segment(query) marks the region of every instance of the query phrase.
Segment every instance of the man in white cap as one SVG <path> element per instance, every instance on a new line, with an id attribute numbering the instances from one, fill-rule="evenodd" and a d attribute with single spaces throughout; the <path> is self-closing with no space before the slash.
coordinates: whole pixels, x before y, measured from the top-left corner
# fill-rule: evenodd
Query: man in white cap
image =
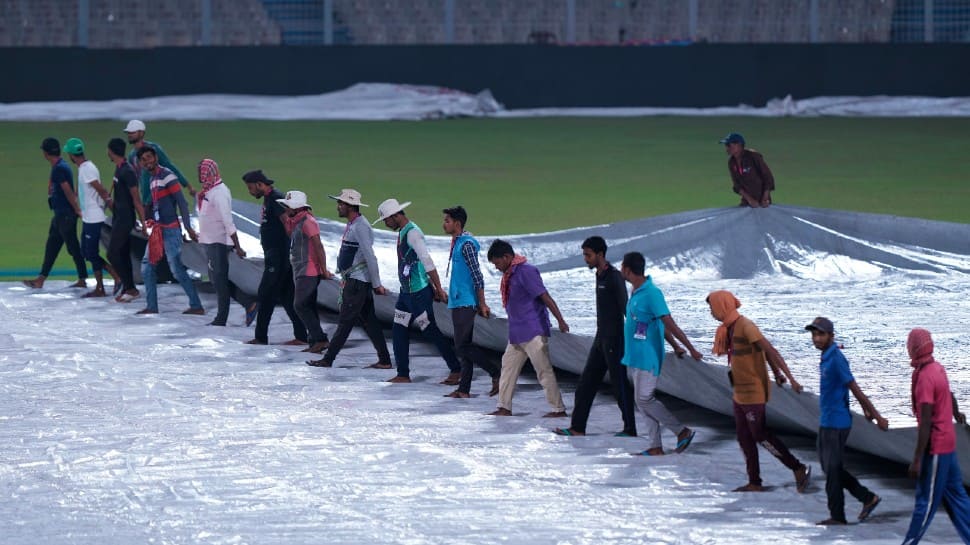
<path id="1" fill-rule="evenodd" d="M 369 367 L 389 370 L 392 366 L 381 325 L 375 313 L 373 294 L 387 295 L 386 289 L 382 286 L 376 257 L 373 250 L 373 233 L 370 225 L 360 212 L 360 208 L 369 206 L 362 203 L 360 193 L 353 189 L 343 189 L 339 195 L 327 195 L 338 202 L 336 206 L 339 217 L 348 219 L 337 260 L 337 273 L 341 278 L 341 289 L 338 325 L 326 353 L 322 359 L 306 363 L 312 367 L 331 367 L 356 323 L 361 323 L 377 352 L 378 361 Z"/>
<path id="2" fill-rule="evenodd" d="M 423 233 L 418 226 L 409 220 L 403 211 L 411 202 L 400 203 L 392 198 L 381 203 L 378 208 L 379 218 L 390 229 L 399 231 L 397 247 L 398 259 L 398 274 L 400 282 L 400 293 L 395 308 L 394 324 L 392 328 L 394 357 L 397 365 L 397 375 L 388 381 L 394 383 L 410 383 L 409 360 L 410 327 L 412 323 L 421 330 L 425 338 L 433 343 L 447 364 L 451 374 L 441 383 L 455 385 L 459 382 L 461 366 L 454 352 L 453 344 L 446 339 L 436 325 L 433 309 L 433 300 L 447 302 L 447 293 L 442 289 L 439 277 L 426 246 Z"/>
<path id="3" fill-rule="evenodd" d="M 288 191 L 283 199 L 277 201 L 287 208 L 284 224 L 291 238 L 290 257 L 294 280 L 294 307 L 307 329 L 309 346 L 302 351 L 319 354 L 329 346 L 327 335 L 322 331 L 317 310 L 317 290 L 321 278 L 329 280 L 333 276 L 327 269 L 325 252 L 320 239 L 320 230 L 316 219 L 311 212 L 312 208 L 308 205 L 305 193 L 298 191 Z"/>
<path id="4" fill-rule="evenodd" d="M 143 206 L 148 207 L 152 204 L 150 187 L 151 175 L 143 169 L 137 156 L 137 151 L 146 146 L 154 149 L 158 165 L 165 168 L 175 175 L 180 185 L 188 190 L 191 197 L 196 196 L 196 191 L 188 180 L 171 161 L 159 144 L 145 140 L 146 124 L 139 120 L 130 120 L 124 130 L 132 147 L 127 159 L 139 180 L 139 189 Z"/>

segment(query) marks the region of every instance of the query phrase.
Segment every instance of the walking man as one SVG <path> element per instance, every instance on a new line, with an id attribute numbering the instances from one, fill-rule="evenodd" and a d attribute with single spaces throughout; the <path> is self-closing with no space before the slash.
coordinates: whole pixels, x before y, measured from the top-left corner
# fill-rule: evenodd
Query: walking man
<path id="1" fill-rule="evenodd" d="M 176 177 L 170 170 L 158 164 L 154 149 L 146 146 L 138 150 L 137 155 L 143 169 L 149 173 L 150 179 L 149 187 L 153 219 L 146 221 L 146 230 L 150 231 L 149 239 L 142 262 L 142 275 L 146 292 L 146 308 L 137 314 L 158 314 L 156 265 L 164 255 L 172 273 L 189 299 L 189 307 L 182 314 L 203 315 L 204 310 L 196 289 L 180 257 L 183 243 L 182 226 L 184 226 L 191 239 L 197 241 L 198 237 L 191 224 L 187 202 L 182 194 Z M 179 223 L 180 215 L 183 223 Z"/>
<path id="2" fill-rule="evenodd" d="M 639 454 L 647 456 L 664 455 L 661 437 L 661 426 L 677 434 L 675 452 L 683 452 L 692 442 L 695 432 L 683 424 L 654 396 L 665 356 L 664 343 L 665 337 L 672 336 L 681 342 L 695 360 L 703 358 L 672 318 L 662 293 L 653 283 L 651 277 L 645 275 L 645 258 L 640 252 L 630 252 L 624 256 L 620 270 L 623 278 L 632 285 L 632 293 L 626 307 L 626 314 L 624 326 L 624 354 L 621 361 L 627 368 L 628 377 L 632 383 L 637 407 L 644 417 L 645 436 L 648 442 L 648 448 Z"/>
<path id="3" fill-rule="evenodd" d="M 437 327 L 433 309 L 433 301 L 447 302 L 447 294 L 443 291 L 437 271 L 425 244 L 424 234 L 417 225 L 406 216 L 404 210 L 411 202 L 400 203 L 394 198 L 383 201 L 378 207 L 379 218 L 374 223 L 382 220 L 389 229 L 399 231 L 397 246 L 400 292 L 395 307 L 394 323 L 392 329 L 394 358 L 397 366 L 397 375 L 388 381 L 394 383 L 410 383 L 409 349 L 410 341 L 410 327 L 413 323 L 421 330 L 424 337 L 433 343 L 451 371 L 442 384 L 456 384 L 460 378 L 460 365 L 452 346 Z"/>
<path id="4" fill-rule="evenodd" d="M 586 363 L 576 388 L 574 408 L 570 427 L 553 429 L 556 434 L 568 436 L 585 436 L 587 421 L 596 393 L 606 373 L 609 372 L 612 389 L 622 417 L 623 427 L 618 436 L 635 437 L 637 434 L 633 388 L 627 377 L 626 367 L 621 363 L 624 352 L 624 320 L 628 299 L 624 276 L 606 259 L 607 245 L 603 237 L 593 236 L 586 239 L 581 246 L 583 258 L 588 267 L 595 271 L 595 293 L 597 328 Z"/>
<path id="5" fill-rule="evenodd" d="M 320 239 L 320 230 L 316 219 L 313 215 L 305 194 L 300 191 L 289 191 L 284 198 L 277 201 L 287 209 L 284 223 L 290 236 L 290 258 L 295 289 L 293 302 L 294 308 L 307 329 L 309 346 L 302 351 L 320 354 L 329 344 L 327 335 L 321 328 L 317 307 L 317 292 L 320 279 L 329 279 L 333 276 L 327 269 L 325 252 Z"/>
<path id="6" fill-rule="evenodd" d="M 120 292 L 121 282 L 110 265 L 101 257 L 99 252 L 101 232 L 106 219 L 105 207 L 111 203 L 111 197 L 100 181 L 100 174 L 95 164 L 86 158 L 83 142 L 77 138 L 72 138 L 65 142 L 64 150 L 78 169 L 78 199 L 82 213 L 82 235 L 81 244 L 82 256 L 90 262 L 96 281 L 95 289 L 81 296 L 84 297 L 106 297 L 102 271 L 107 270 L 114 279 L 115 296 Z"/>
<path id="7" fill-rule="evenodd" d="M 56 138 L 48 137 L 43 140 L 41 147 L 44 158 L 52 165 L 48 185 L 48 204 L 53 213 L 46 244 L 43 263 L 37 278 L 22 281 L 25 286 L 36 289 L 42 288 L 54 264 L 62 246 L 66 245 L 68 251 L 74 262 L 79 279 L 71 287 L 86 288 L 87 270 L 82 255 L 77 236 L 77 218 L 82 215 L 73 186 L 73 176 L 70 166 L 62 159 L 60 143 Z"/>
<path id="8" fill-rule="evenodd" d="M 785 361 L 752 321 L 737 312 L 741 304 L 730 291 L 720 290 L 709 294 L 707 300 L 713 317 L 721 323 L 716 332 L 713 347 L 714 355 L 728 355 L 729 376 L 733 389 L 733 404 L 737 438 L 745 458 L 748 483 L 735 489 L 735 492 L 764 492 L 761 479 L 758 445 L 762 446 L 783 464 L 794 472 L 797 492 L 804 492 L 811 476 L 811 468 L 800 462 L 768 428 L 766 423 L 765 408 L 770 396 L 770 385 L 766 365 L 770 366 L 777 384 L 781 386 L 787 378 L 793 391 L 800 394 L 802 387 L 793 377 Z"/>
<path id="9" fill-rule="evenodd" d="M 136 174 L 139 179 L 139 187 L 142 198 L 142 202 L 145 207 L 152 205 L 150 189 L 151 175 L 142 168 L 137 154 L 142 148 L 147 147 L 153 149 L 156 157 L 157 163 L 171 172 L 176 178 L 181 187 L 185 187 L 193 198 L 197 193 L 191 184 L 172 162 L 159 144 L 145 140 L 146 125 L 141 120 L 130 120 L 123 131 L 127 134 L 128 142 L 133 146 L 128 159 Z"/>
<path id="10" fill-rule="evenodd" d="M 392 369 L 391 359 L 381 325 L 376 315 L 374 305 L 374 294 L 383 295 L 388 294 L 381 282 L 377 260 L 373 250 L 373 234 L 372 227 L 361 213 L 359 208 L 369 206 L 362 203 L 360 193 L 353 189 L 343 189 L 339 196 L 327 195 L 336 201 L 338 216 L 347 220 L 337 260 L 337 273 L 341 278 L 341 289 L 338 325 L 325 355 L 319 360 L 306 362 L 309 366 L 322 367 L 331 367 L 356 323 L 362 324 L 377 353 L 378 361 L 368 367 L 380 369 Z"/>
<path id="11" fill-rule="evenodd" d="M 209 158 L 204 158 L 200 163 L 198 169 L 199 178 L 202 189 L 198 192 L 196 201 L 198 209 L 199 225 L 199 242 L 204 249 L 207 260 L 209 277 L 216 291 L 217 297 L 217 313 L 210 326 L 226 326 L 228 319 L 230 296 L 241 301 L 246 311 L 246 325 L 251 324 L 256 315 L 257 303 L 249 296 L 241 292 L 229 278 L 229 252 L 234 251 L 239 258 L 246 258 L 246 252 L 241 248 L 232 216 L 232 197 L 230 191 L 221 178 L 217 162 Z"/>
<path id="12" fill-rule="evenodd" d="M 268 327 L 277 302 L 282 305 L 292 324 L 294 338 L 282 344 L 291 345 L 306 345 L 308 339 L 306 327 L 294 307 L 294 281 L 290 259 L 290 238 L 286 231 L 284 224 L 286 209 L 279 201 L 284 199 L 284 195 L 274 187 L 274 181 L 266 177 L 260 169 L 245 173 L 242 178 L 251 196 L 263 199 L 260 217 L 260 240 L 264 256 L 264 268 L 257 294 L 258 298 L 258 307 L 254 337 L 247 344 L 268 344 Z"/>
<path id="13" fill-rule="evenodd" d="M 882 417 L 855 381 L 845 357 L 834 341 L 834 325 L 828 318 L 818 317 L 804 329 L 811 332 L 813 345 L 821 351 L 819 400 L 820 408 L 820 426 L 818 434 L 818 446 L 819 460 L 826 477 L 826 491 L 830 516 L 817 525 L 847 525 L 844 506 L 844 488 L 864 505 L 857 520 L 865 521 L 882 499 L 860 483 L 844 467 L 843 461 L 845 447 L 852 423 L 848 393 L 852 392 L 860 404 L 867 420 L 874 420 L 880 429 L 888 430 L 888 421 Z"/>
<path id="14" fill-rule="evenodd" d="M 494 416 L 512 416 L 512 401 L 517 380 L 527 358 L 531 361 L 552 411 L 543 416 L 549 418 L 563 418 L 567 415 L 555 374 L 549 356 L 548 339 L 551 334 L 550 311 L 556 317 L 560 331 L 566 333 L 570 330 L 556 303 L 547 292 L 538 269 L 529 263 L 524 256 L 516 254 L 509 243 L 497 238 L 489 247 L 487 257 L 494 267 L 503 274 L 500 286 L 502 301 L 508 317 L 508 345 L 502 357 L 502 365 L 500 377 L 498 408 L 490 414 Z"/>
<path id="15" fill-rule="evenodd" d="M 767 207 L 772 203 L 771 193 L 775 188 L 773 175 L 767 165 L 762 154 L 753 149 L 745 149 L 745 138 L 739 133 L 731 133 L 719 141 L 725 146 L 726 152 L 729 156 L 728 165 L 733 185 L 733 191 L 741 196 L 740 206 L 746 206 L 754 208 Z"/>
<path id="16" fill-rule="evenodd" d="M 452 313 L 455 351 L 461 362 L 461 374 L 457 389 L 445 396 L 455 398 L 469 398 L 475 363 L 485 370 L 492 379 L 492 387 L 488 395 L 493 396 L 498 393 L 500 369 L 489 361 L 483 350 L 473 344 L 474 321 L 476 314 L 487 319 L 490 315 L 490 309 L 485 301 L 484 292 L 484 281 L 478 261 L 480 245 L 473 235 L 465 230 L 467 219 L 467 212 L 462 206 L 444 209 L 443 230 L 453 237 L 449 259 L 450 276 L 448 305 Z"/>
<path id="17" fill-rule="evenodd" d="M 915 505 L 910 525 L 904 540 L 903 545 L 913 545 L 919 542 L 928 528 L 940 504 L 945 500 L 949 507 L 950 518 L 963 542 L 970 545 L 970 499 L 963 485 L 963 480 L 956 453 L 956 436 L 953 424 L 954 417 L 959 424 L 966 424 L 966 418 L 960 411 L 955 397 L 952 393 L 944 367 L 933 356 L 934 345 L 930 331 L 918 327 L 910 332 L 907 341 L 907 349 L 913 369 L 911 380 L 912 408 L 918 422 L 917 443 L 912 462 L 909 467 L 910 478 L 917 479 Z"/>
<path id="18" fill-rule="evenodd" d="M 146 220 L 134 171 L 125 159 L 125 141 L 119 138 L 112 138 L 108 144 L 108 158 L 116 166 L 111 193 L 113 197 L 108 201 L 113 213 L 111 233 L 107 253 L 108 258 L 121 282 L 121 291 L 116 294 L 115 301 L 120 302 L 130 302 L 141 294 L 135 286 L 131 254 L 131 232 L 136 226 L 136 216 L 142 223 Z"/>

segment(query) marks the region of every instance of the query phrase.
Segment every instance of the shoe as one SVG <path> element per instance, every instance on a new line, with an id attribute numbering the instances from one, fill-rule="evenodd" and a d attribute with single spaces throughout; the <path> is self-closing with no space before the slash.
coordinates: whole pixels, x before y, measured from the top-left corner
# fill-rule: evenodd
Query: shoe
<path id="1" fill-rule="evenodd" d="M 101 289 L 95 289 L 86 293 L 81 296 L 83 298 L 95 298 L 106 297 L 107 295 L 103 288 Z"/>
<path id="2" fill-rule="evenodd" d="M 445 394 L 444 397 L 466 399 L 471 397 L 470 393 L 463 392 L 456 390 L 448 394 Z"/>
<path id="3" fill-rule="evenodd" d="M 182 312 L 182 314 L 187 315 L 204 315 L 205 313 L 204 308 L 199 307 L 201 308 L 189 308 Z"/>
<path id="4" fill-rule="evenodd" d="M 695 431 L 688 428 L 684 428 L 678 436 L 678 441 L 675 450 L 676 453 L 682 453 L 688 448 L 696 434 Z"/>
<path id="5" fill-rule="evenodd" d="M 872 499 L 867 503 L 863 507 L 858 516 L 858 520 L 861 522 L 867 519 L 878 505 L 881 501 L 881 499 L 878 495 L 874 495 Z"/>
<path id="6" fill-rule="evenodd" d="M 847 521 L 829 518 L 818 522 L 817 521 L 816 525 L 824 526 L 843 525 L 847 525 Z"/>
<path id="7" fill-rule="evenodd" d="M 329 347 L 329 342 L 325 340 L 315 343 L 302 351 L 316 354 L 320 354 Z"/>
<path id="8" fill-rule="evenodd" d="M 154 310 L 146 308 L 142 310 L 137 312 L 136 314 L 140 315 L 149 314 L 158 314 L 158 310 Z"/>
<path id="9" fill-rule="evenodd" d="M 292 339 L 281 344 L 283 345 L 296 346 L 301 346 L 306 345 L 308 344 L 306 340 Z"/>
<path id="10" fill-rule="evenodd" d="M 410 378 L 408 377 L 398 376 L 396 376 L 386 381 L 392 383 L 410 383 L 412 382 Z"/>
<path id="11" fill-rule="evenodd" d="M 512 416 L 512 412 L 508 409 L 504 408 L 498 408 L 498 409 L 492 412 L 486 414 L 493 416 Z"/>
<path id="12" fill-rule="evenodd" d="M 268 341 L 257 339 L 256 339 L 255 338 L 248 341 L 245 341 L 245 344 L 256 345 L 268 345 Z"/>
<path id="13" fill-rule="evenodd" d="M 489 397 L 493 397 L 499 393 L 499 378 L 493 378 L 492 381 L 492 387 L 490 391 L 489 392 Z"/>
<path id="14" fill-rule="evenodd" d="M 312 360 L 306 361 L 306 365 L 314 367 L 323 367 L 328 368 L 332 367 L 332 362 L 328 361 L 324 358 L 317 360 Z"/>
<path id="15" fill-rule="evenodd" d="M 586 436 L 585 432 L 576 431 L 570 428 L 553 428 L 553 433 L 563 436 Z"/>
<path id="16" fill-rule="evenodd" d="M 761 485 L 749 483 L 747 484 L 733 489 L 733 492 L 764 492 L 764 487 Z"/>
<path id="17" fill-rule="evenodd" d="M 259 306 L 257 302 L 254 302 L 247 308 L 245 318 L 245 325 L 248 327 L 253 323 L 256 318 L 258 311 Z"/>
<path id="18" fill-rule="evenodd" d="M 543 415 L 543 418 L 563 418 L 568 416 L 566 412 L 564 411 L 553 411 Z"/>
<path id="19" fill-rule="evenodd" d="M 444 385 L 458 385 L 460 381 L 461 376 L 460 372 L 451 372 L 444 380 L 438 383 Z"/>
<path id="20" fill-rule="evenodd" d="M 622 437 L 626 438 L 637 437 L 636 433 L 630 433 L 626 431 L 621 431 L 614 434 L 614 437 Z"/>
<path id="21" fill-rule="evenodd" d="M 794 471 L 797 492 L 803 493 L 809 483 L 811 475 L 811 466 L 802 465 L 802 467 Z"/>
<path id="22" fill-rule="evenodd" d="M 666 454 L 661 447 L 655 447 L 640 452 L 635 454 L 641 456 L 662 456 Z"/>
<path id="23" fill-rule="evenodd" d="M 375 363 L 364 367 L 371 369 L 378 369 L 385 370 L 393 368 L 392 364 L 388 363 L 380 362 Z"/>
<path id="24" fill-rule="evenodd" d="M 219 322 L 213 321 L 206 324 L 209 326 L 218 326 L 225 327 L 227 323 L 223 322 Z"/>

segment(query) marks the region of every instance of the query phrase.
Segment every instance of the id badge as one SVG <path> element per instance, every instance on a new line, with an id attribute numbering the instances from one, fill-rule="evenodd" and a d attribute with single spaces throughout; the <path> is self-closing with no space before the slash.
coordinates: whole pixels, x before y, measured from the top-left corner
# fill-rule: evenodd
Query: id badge
<path id="1" fill-rule="evenodd" d="M 423 312 L 418 316 L 414 320 L 416 326 L 420 329 L 418 330 L 424 331 L 430 324 L 430 320 L 427 312 Z"/>
<path id="2" fill-rule="evenodd" d="M 636 322 L 635 332 L 633 337 L 637 340 L 645 340 L 647 336 L 646 333 L 648 324 L 644 322 Z"/>
<path id="3" fill-rule="evenodd" d="M 411 317 L 411 313 L 401 310 L 396 309 L 394 315 L 394 323 L 407 327 L 410 325 Z"/>
<path id="4" fill-rule="evenodd" d="M 160 214 L 158 210 L 156 208 L 153 212 L 154 219 L 157 223 L 160 219 Z"/>
<path id="5" fill-rule="evenodd" d="M 410 264 L 405 264 L 402 271 L 403 272 L 403 276 L 408 277 L 410 274 L 411 268 Z"/>

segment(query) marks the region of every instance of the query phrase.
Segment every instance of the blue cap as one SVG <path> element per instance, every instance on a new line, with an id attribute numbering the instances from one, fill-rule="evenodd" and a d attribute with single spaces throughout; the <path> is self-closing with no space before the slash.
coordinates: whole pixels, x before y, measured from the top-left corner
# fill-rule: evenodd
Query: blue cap
<path id="1" fill-rule="evenodd" d="M 824 317 L 816 317 L 811 324 L 805 326 L 805 330 L 811 331 L 813 330 L 817 330 L 825 333 L 834 334 L 834 324 L 828 319 Z"/>
<path id="2" fill-rule="evenodd" d="M 741 134 L 732 132 L 720 140 L 719 143 L 724 145 L 734 143 L 740 143 L 743 147 L 745 144 L 745 139 Z"/>

